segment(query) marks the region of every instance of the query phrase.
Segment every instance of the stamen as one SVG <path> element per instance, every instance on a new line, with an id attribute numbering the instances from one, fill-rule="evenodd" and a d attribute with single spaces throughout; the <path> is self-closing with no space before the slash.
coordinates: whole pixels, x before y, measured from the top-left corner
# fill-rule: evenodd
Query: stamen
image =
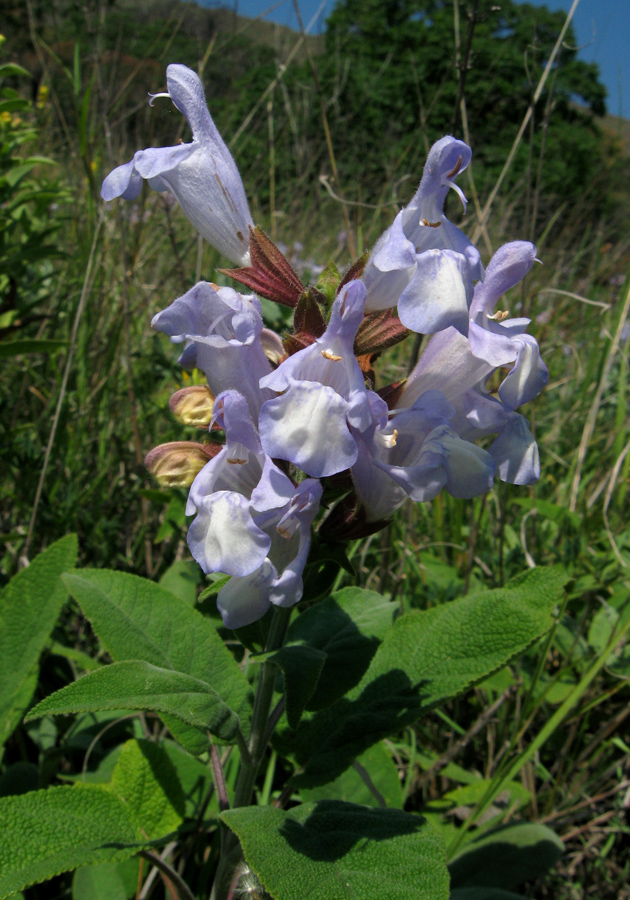
<path id="1" fill-rule="evenodd" d="M 391 435 L 382 435 L 383 442 L 388 449 L 390 449 L 396 446 L 397 442 L 398 432 L 396 428 Z"/>
<path id="2" fill-rule="evenodd" d="M 226 445 L 227 454 L 227 463 L 233 465 L 243 465 L 247 463 L 249 456 L 247 449 L 239 442 L 235 442 L 230 445 Z"/>
<path id="3" fill-rule="evenodd" d="M 421 225 L 432 228 L 436 228 L 441 226 L 441 221 L 434 222 L 430 222 L 425 218 L 424 217 L 421 221 Z"/>
<path id="4" fill-rule="evenodd" d="M 154 101 L 158 98 L 171 98 L 170 92 L 161 92 L 153 94 L 149 92 L 148 97 L 149 95 L 149 104 L 152 108 Z"/>
<path id="5" fill-rule="evenodd" d="M 503 310 L 497 310 L 494 314 L 486 316 L 490 320 L 500 322 L 509 316 L 509 311 L 507 310 L 501 311 Z"/>
<path id="6" fill-rule="evenodd" d="M 446 178 L 448 180 L 452 179 L 456 175 L 458 174 L 461 168 L 462 162 L 462 158 L 461 153 L 458 157 L 457 163 L 451 172 L 447 173 Z"/>
<path id="7" fill-rule="evenodd" d="M 322 357 L 331 361 L 340 361 L 343 357 L 339 355 L 335 355 L 331 350 L 327 349 L 321 351 Z"/>

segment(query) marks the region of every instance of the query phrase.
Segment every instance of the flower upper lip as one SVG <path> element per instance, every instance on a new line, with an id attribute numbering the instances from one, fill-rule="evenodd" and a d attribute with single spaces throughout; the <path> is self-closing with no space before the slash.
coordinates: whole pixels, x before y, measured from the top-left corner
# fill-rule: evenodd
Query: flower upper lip
<path id="1" fill-rule="evenodd" d="M 202 83 L 197 74 L 180 63 L 167 66 L 167 92 L 151 95 L 151 103 L 156 97 L 167 96 L 182 113 L 191 127 L 194 140 L 170 147 L 145 149 L 137 152 L 131 161 L 113 170 L 103 181 L 101 196 L 108 201 L 120 196 L 124 199 L 135 199 L 139 194 L 143 179 L 147 180 L 152 188 L 159 191 L 169 190 L 175 195 L 188 219 L 206 239 L 230 260 L 240 265 L 249 264 L 249 230 L 253 222 L 238 169 L 207 108 Z"/>

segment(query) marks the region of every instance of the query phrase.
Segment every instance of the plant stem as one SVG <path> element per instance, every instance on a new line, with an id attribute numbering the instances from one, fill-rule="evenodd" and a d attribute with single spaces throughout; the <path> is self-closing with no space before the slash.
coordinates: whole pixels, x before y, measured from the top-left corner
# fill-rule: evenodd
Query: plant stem
<path id="1" fill-rule="evenodd" d="M 257 775 L 266 750 L 268 739 L 267 728 L 273 697 L 277 666 L 274 662 L 267 660 L 261 666 L 254 705 L 250 735 L 248 745 L 249 759 L 242 758 L 234 795 L 233 808 L 250 805 Z M 226 837 L 211 896 L 213 900 L 224 900 L 228 895 L 231 880 L 228 876 L 239 862 L 242 855 L 237 837 L 230 831 Z M 288 627 L 291 610 L 279 607 L 275 607 L 265 648 L 265 652 L 277 650 L 283 645 Z"/>

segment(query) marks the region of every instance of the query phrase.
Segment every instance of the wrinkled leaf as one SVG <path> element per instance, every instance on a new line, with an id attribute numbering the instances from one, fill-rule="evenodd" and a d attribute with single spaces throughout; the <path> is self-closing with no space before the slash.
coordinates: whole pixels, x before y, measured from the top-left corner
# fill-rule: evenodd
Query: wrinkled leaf
<path id="1" fill-rule="evenodd" d="M 238 717 L 222 700 L 210 685 L 186 674 L 156 667 L 144 662 L 126 661 L 106 666 L 48 696 L 29 712 L 27 721 L 46 715 L 60 715 L 114 709 L 143 709 L 171 715 L 199 729 L 204 729 L 228 742 L 234 739 L 239 723 Z"/>
<path id="2" fill-rule="evenodd" d="M 76 870 L 73 877 L 72 888 L 72 900 L 128 900 L 136 895 L 139 863 L 138 859 L 129 859 L 122 862 L 114 863 L 103 863 L 93 866 L 84 866 Z"/>
<path id="3" fill-rule="evenodd" d="M 60 579 L 61 574 L 76 564 L 77 536 L 69 535 L 56 542 L 35 558 L 31 564 L 16 575 L 4 588 L 0 594 L 0 696 L 0 747 L 4 744 L 30 702 L 37 683 L 39 657 L 57 620 L 68 595 L 67 591 Z"/>
<path id="4" fill-rule="evenodd" d="M 452 888 L 477 887 L 511 890 L 526 881 L 544 875 L 560 859 L 564 852 L 563 843 L 555 833 L 544 825 L 529 823 L 514 823 L 495 829 L 470 842 L 461 853 L 450 862 L 449 867 Z"/>
<path id="5" fill-rule="evenodd" d="M 111 862 L 125 859 L 137 853 L 144 843 L 137 825 L 122 801 L 105 787 L 98 785 L 78 785 L 71 787 L 57 787 L 13 797 L 0 798 L 0 898 L 5 898 L 14 892 L 80 866 L 107 861 Z"/>
<path id="6" fill-rule="evenodd" d="M 311 710 L 322 709 L 341 697 L 361 680 L 385 634 L 391 628 L 396 607 L 377 592 L 351 587 L 340 591 L 301 614 L 291 624 L 287 639 L 288 643 L 300 643 L 324 652 L 326 659 L 316 689 L 307 706 Z"/>
<path id="7" fill-rule="evenodd" d="M 238 715 L 244 734 L 248 732 L 251 709 L 251 689 L 243 673 L 217 633 L 213 624 L 185 601 L 159 585 L 137 576 L 106 570 L 85 569 L 66 575 L 64 581 L 91 623 L 102 644 L 114 661 L 141 660 L 164 669 L 169 669 L 192 676 L 210 685 L 226 705 Z M 191 753 L 199 754 L 208 748 L 206 733 L 177 723 L 171 716 L 164 722 Z"/>
<path id="8" fill-rule="evenodd" d="M 298 787 L 312 787 L 326 783 L 339 775 L 371 745 L 413 723 L 427 710 L 443 699 L 456 695 L 504 665 L 547 631 L 552 623 L 552 613 L 566 576 L 554 570 L 535 569 L 520 576 L 504 588 L 480 593 L 424 611 L 413 611 L 398 619 L 385 636 L 360 684 L 334 705 L 302 720 L 296 732 L 286 729 L 278 734 L 276 743 L 280 751 L 293 756 L 304 771 L 293 778 Z"/>
<path id="9" fill-rule="evenodd" d="M 234 809 L 222 814 L 223 821 L 239 837 L 246 861 L 275 900 L 293 900 L 304 897 L 314 900 L 408 900 L 411 894 L 415 900 L 447 900 L 449 894 L 443 844 L 421 816 L 385 809 L 372 809 L 338 801 L 303 804 L 287 812 L 267 806 Z"/>
<path id="10" fill-rule="evenodd" d="M 185 812 L 185 797 L 174 766 L 165 750 L 159 745 L 147 740 L 130 740 L 123 745 L 112 775 L 110 786 L 113 792 L 120 797 L 137 820 L 143 834 L 152 840 L 162 837 L 176 830 L 182 822 Z"/>

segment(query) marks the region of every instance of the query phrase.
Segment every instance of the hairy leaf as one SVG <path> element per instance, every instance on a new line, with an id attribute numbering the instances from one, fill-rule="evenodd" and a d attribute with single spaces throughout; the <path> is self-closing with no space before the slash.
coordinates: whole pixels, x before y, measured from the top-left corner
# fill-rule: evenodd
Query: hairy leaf
<path id="1" fill-rule="evenodd" d="M 138 822 L 143 834 L 150 839 L 157 839 L 176 830 L 181 823 L 185 814 L 185 797 L 174 766 L 165 750 L 159 744 L 146 740 L 130 740 L 123 745 L 112 775 L 110 787 L 125 803 Z"/>
<path id="2" fill-rule="evenodd" d="M 49 714 L 57 715 L 115 709 L 139 709 L 165 713 L 199 729 L 207 729 L 212 734 L 228 742 L 233 740 L 239 725 L 238 717 L 223 701 L 210 685 L 187 674 L 157 667 L 141 661 L 126 661 L 106 666 L 70 684 L 41 701 L 28 715 L 27 721 Z"/>
<path id="3" fill-rule="evenodd" d="M 537 569 L 518 577 L 505 588 L 483 592 L 424 611 L 412 611 L 398 620 L 385 636 L 360 684 L 335 704 L 302 721 L 295 734 L 286 730 L 276 738 L 280 750 L 293 756 L 304 771 L 293 778 L 296 786 L 309 787 L 324 784 L 340 775 L 356 757 L 377 741 L 399 731 L 416 720 L 428 709 L 443 699 L 456 695 L 504 665 L 548 630 L 552 623 L 552 612 L 566 578 L 562 571 Z"/>
<path id="4" fill-rule="evenodd" d="M 74 868 L 99 862 L 123 860 L 137 853 L 143 846 L 143 839 L 137 824 L 121 799 L 102 785 L 79 785 L 71 787 L 55 787 L 22 795 L 0 799 L 0 898 Z"/>
<path id="5" fill-rule="evenodd" d="M 544 825 L 532 823 L 517 823 L 504 826 L 485 833 L 479 838 L 467 844 L 465 848 L 449 865 L 452 888 L 472 887 L 495 888 L 508 890 L 517 887 L 525 881 L 542 876 L 560 859 L 564 852 L 563 843 L 555 833 Z"/>
<path id="6" fill-rule="evenodd" d="M 288 643 L 300 643 L 324 652 L 326 659 L 315 691 L 307 705 L 307 709 L 316 710 L 330 705 L 358 683 L 367 669 L 383 637 L 391 627 L 396 607 L 377 592 L 351 587 L 347 587 L 298 616 L 289 628 Z"/>
<path id="7" fill-rule="evenodd" d="M 90 621 L 103 646 L 115 661 L 142 660 L 156 666 L 190 675 L 210 685 L 220 696 L 226 705 L 238 715 L 243 732 L 247 733 L 251 707 L 251 691 L 246 678 L 218 635 L 213 624 L 183 600 L 157 584 L 136 576 L 113 571 L 84 569 L 64 576 L 64 581 Z M 206 733 L 181 724 L 169 717 L 165 723 L 190 752 L 198 754 L 208 748 Z"/>
<path id="8" fill-rule="evenodd" d="M 222 814 L 223 821 L 239 837 L 247 863 L 257 875 L 274 900 L 294 900 L 299 897 L 307 897 L 311 900 L 385 900 L 407 900 L 411 896 L 416 900 L 448 900 L 448 879 L 443 846 L 439 838 L 422 817 L 395 810 L 373 809 L 338 801 L 322 801 L 302 805 L 287 812 L 270 807 L 235 809 Z"/>
<path id="9" fill-rule="evenodd" d="M 0 594 L 0 691 L 0 747 L 4 744 L 30 703 L 37 681 L 39 656 L 57 620 L 68 593 L 60 578 L 61 574 L 75 565 L 77 550 L 77 537 L 70 534 L 50 546 L 6 585 Z"/>

